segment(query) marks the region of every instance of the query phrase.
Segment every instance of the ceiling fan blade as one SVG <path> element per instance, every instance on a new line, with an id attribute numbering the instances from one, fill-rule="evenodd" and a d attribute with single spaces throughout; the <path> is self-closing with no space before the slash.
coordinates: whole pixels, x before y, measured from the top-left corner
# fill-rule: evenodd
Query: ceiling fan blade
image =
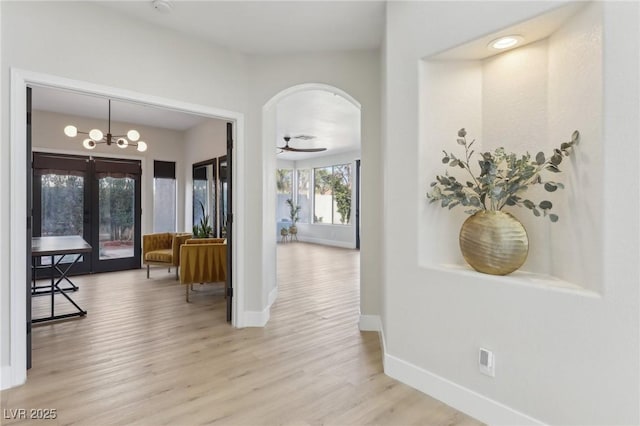
<path id="1" fill-rule="evenodd" d="M 301 135 L 293 136 L 292 138 L 303 140 L 310 140 L 315 138 L 316 137 L 312 135 L 308 135 L 302 134 Z"/>
<path id="2" fill-rule="evenodd" d="M 292 137 L 284 136 L 285 146 L 280 147 L 276 147 L 282 151 L 297 152 L 319 152 L 327 150 L 327 148 L 295 148 L 289 146 L 289 142 Z M 299 135 L 293 137 L 298 139 L 309 140 L 315 138 L 315 136 L 305 135 Z"/>
<path id="3" fill-rule="evenodd" d="M 296 152 L 319 152 L 324 151 L 328 148 L 298 148 L 288 147 L 289 148 L 285 150 L 287 151 Z"/>

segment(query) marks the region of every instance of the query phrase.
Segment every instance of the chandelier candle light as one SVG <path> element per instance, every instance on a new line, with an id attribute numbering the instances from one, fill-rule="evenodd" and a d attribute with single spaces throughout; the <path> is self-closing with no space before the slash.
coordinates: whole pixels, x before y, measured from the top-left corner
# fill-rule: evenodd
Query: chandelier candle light
<path id="1" fill-rule="evenodd" d="M 129 130 L 126 135 L 111 135 L 111 100 L 108 100 L 109 109 L 108 112 L 108 130 L 106 136 L 100 129 L 93 129 L 88 132 L 79 131 L 74 125 L 67 125 L 64 129 L 64 133 L 69 137 L 75 137 L 79 134 L 84 134 L 90 136 L 84 139 L 82 144 L 87 149 L 94 149 L 97 144 L 105 143 L 108 145 L 115 144 L 120 148 L 125 148 L 129 146 L 136 147 L 137 151 L 142 152 L 147 151 L 147 144 L 143 141 L 139 140 L 141 136 L 137 130 Z"/>

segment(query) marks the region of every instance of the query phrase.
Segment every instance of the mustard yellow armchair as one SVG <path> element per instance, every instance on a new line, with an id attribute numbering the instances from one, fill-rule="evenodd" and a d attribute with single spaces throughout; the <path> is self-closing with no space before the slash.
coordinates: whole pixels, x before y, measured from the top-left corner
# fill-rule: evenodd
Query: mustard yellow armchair
<path id="1" fill-rule="evenodd" d="M 186 301 L 189 302 L 189 291 L 194 283 L 203 283 L 226 282 L 226 274 L 227 248 L 226 239 L 208 238 L 202 239 L 188 239 L 180 250 L 180 282 L 186 285 Z"/>
<path id="2" fill-rule="evenodd" d="M 147 267 L 147 280 L 149 276 L 150 265 L 159 265 L 168 267 L 169 273 L 172 266 L 176 267 L 176 279 L 178 279 L 178 267 L 180 263 L 180 247 L 187 240 L 193 236 L 188 233 L 155 233 L 143 235 L 143 262 Z"/>

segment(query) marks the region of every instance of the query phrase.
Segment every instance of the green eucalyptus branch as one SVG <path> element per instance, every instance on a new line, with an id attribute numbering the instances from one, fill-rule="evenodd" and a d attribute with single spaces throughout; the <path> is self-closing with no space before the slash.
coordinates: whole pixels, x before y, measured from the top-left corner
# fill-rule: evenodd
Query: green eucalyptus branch
<path id="1" fill-rule="evenodd" d="M 574 131 L 570 140 L 561 144 L 548 158 L 541 151 L 532 159 L 530 154 L 526 153 L 518 158 L 515 153 L 507 153 L 502 147 L 490 152 L 481 153 L 478 162 L 480 173 L 476 175 L 471 169 L 471 160 L 475 152 L 471 148 L 475 141 L 468 143 L 466 137 L 467 131 L 463 128 L 458 131 L 457 143 L 465 148 L 464 159 L 459 159 L 452 153 L 443 152 L 442 163 L 454 168 L 464 168 L 472 178 L 464 185 L 448 173 L 436 176 L 436 181 L 431 183 L 431 191 L 426 195 L 431 202 L 440 201 L 441 207 L 453 208 L 459 205 L 470 207 L 466 212 L 473 213 L 479 210 L 501 210 L 508 205 L 527 208 L 536 216 L 548 216 L 552 222 L 556 222 L 559 216 L 549 213 L 553 206 L 550 201 L 544 200 L 537 204 L 528 199 L 523 199 L 520 195 L 532 185 L 543 184 L 546 191 L 551 192 L 564 188 L 563 184 L 553 181 L 542 181 L 543 172 L 560 173 L 559 167 L 564 157 L 568 157 L 579 140 L 579 131 Z"/>

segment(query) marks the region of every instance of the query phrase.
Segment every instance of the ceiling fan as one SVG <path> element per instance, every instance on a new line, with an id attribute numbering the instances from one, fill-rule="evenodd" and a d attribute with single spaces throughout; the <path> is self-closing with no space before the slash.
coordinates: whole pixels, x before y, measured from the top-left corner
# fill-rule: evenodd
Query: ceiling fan
<path id="1" fill-rule="evenodd" d="M 289 140 L 294 139 L 309 140 L 315 138 L 315 136 L 305 135 L 300 135 L 292 137 L 288 136 L 284 136 L 285 145 L 277 148 L 281 150 L 280 152 L 286 151 L 293 152 L 319 152 L 324 151 L 328 148 L 297 148 L 289 146 Z"/>

